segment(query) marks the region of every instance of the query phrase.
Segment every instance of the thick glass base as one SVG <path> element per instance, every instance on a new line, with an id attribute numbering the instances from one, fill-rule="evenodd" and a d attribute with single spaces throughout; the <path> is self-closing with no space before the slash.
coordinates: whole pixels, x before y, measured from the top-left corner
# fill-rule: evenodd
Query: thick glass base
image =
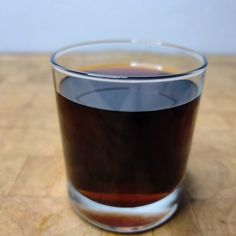
<path id="1" fill-rule="evenodd" d="M 141 232 L 150 229 L 159 225 L 165 222 L 174 214 L 178 207 L 180 199 L 181 187 L 179 186 L 171 193 L 164 198 L 160 200 L 150 204 L 136 207 L 118 207 L 108 206 L 94 201 L 84 196 L 80 193 L 69 183 L 68 188 L 69 194 L 72 205 L 76 212 L 83 218 L 89 222 L 103 229 L 115 232 L 126 233 L 130 233 Z"/>

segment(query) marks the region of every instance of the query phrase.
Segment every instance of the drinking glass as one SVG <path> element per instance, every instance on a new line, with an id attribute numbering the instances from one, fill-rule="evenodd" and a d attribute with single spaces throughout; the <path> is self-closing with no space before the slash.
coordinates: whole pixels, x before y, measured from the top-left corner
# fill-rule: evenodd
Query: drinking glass
<path id="1" fill-rule="evenodd" d="M 174 214 L 179 205 L 181 189 L 192 138 L 196 116 L 204 82 L 204 75 L 207 65 L 206 57 L 192 50 L 166 43 L 128 40 L 116 40 L 114 41 L 102 41 L 82 43 L 62 49 L 54 53 L 51 58 L 63 147 L 68 184 L 69 197 L 73 207 L 80 216 L 98 227 L 117 232 L 138 232 L 152 228 L 166 221 Z"/>

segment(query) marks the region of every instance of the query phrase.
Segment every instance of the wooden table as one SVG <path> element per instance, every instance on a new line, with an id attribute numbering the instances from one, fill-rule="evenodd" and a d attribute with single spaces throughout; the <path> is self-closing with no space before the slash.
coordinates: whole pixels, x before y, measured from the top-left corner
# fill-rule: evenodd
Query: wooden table
<path id="1" fill-rule="evenodd" d="M 37 235 L 100 236 L 110 236 L 115 234 L 103 231 L 92 226 L 77 217 L 69 205 L 66 193 L 65 177 L 61 143 L 52 80 L 49 59 L 48 55 L 0 55 L 0 62 L 0 189 L 0 235 L 6 236 Z M 203 99 L 202 99 L 191 153 L 188 166 L 187 190 L 185 196 L 183 205 L 171 221 L 160 227 L 140 235 L 169 236 L 236 236 L 236 57 L 230 56 L 215 56 L 209 58 L 209 65 Z"/>

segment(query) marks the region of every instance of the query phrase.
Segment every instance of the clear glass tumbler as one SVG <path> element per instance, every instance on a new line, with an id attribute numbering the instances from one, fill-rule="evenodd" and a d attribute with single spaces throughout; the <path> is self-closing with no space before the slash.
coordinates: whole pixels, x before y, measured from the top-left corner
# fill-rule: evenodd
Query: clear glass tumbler
<path id="1" fill-rule="evenodd" d="M 149 229 L 164 222 L 172 216 L 178 207 L 180 198 L 181 186 L 185 171 L 199 103 L 204 81 L 204 75 L 207 65 L 207 61 L 205 57 L 194 51 L 184 48 L 160 42 L 119 40 L 117 41 L 104 41 L 83 43 L 60 50 L 53 54 L 51 59 L 64 152 L 68 183 L 69 197 L 74 208 L 79 215 L 96 226 L 109 230 L 119 232 L 137 232 Z"/>

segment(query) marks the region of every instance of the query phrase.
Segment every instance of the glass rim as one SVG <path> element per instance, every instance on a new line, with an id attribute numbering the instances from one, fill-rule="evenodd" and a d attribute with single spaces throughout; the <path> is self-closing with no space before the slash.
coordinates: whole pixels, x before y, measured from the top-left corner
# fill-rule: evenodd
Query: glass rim
<path id="1" fill-rule="evenodd" d="M 107 82 L 122 82 L 122 83 L 126 82 L 130 83 L 131 82 L 139 83 L 156 82 L 163 82 L 181 80 L 187 78 L 185 77 L 194 76 L 200 74 L 205 71 L 208 64 L 207 58 L 202 54 L 194 50 L 174 44 L 166 43 L 162 41 L 140 40 L 128 40 L 105 40 L 91 41 L 83 42 L 62 48 L 54 52 L 51 56 L 50 61 L 53 68 L 54 69 L 66 75 L 75 77 L 83 79 L 100 81 Z M 197 66 L 190 70 L 186 70 L 186 72 L 176 73 L 164 75 L 148 76 L 132 76 L 112 75 L 96 74 L 83 71 L 70 69 L 68 66 L 64 66 L 57 61 L 58 58 L 63 55 L 80 47 L 87 46 L 92 45 L 90 46 L 101 45 L 110 45 L 113 44 L 126 44 L 155 45 L 163 48 L 176 49 L 185 53 L 190 57 L 195 59 L 199 61 L 201 66 Z"/>

